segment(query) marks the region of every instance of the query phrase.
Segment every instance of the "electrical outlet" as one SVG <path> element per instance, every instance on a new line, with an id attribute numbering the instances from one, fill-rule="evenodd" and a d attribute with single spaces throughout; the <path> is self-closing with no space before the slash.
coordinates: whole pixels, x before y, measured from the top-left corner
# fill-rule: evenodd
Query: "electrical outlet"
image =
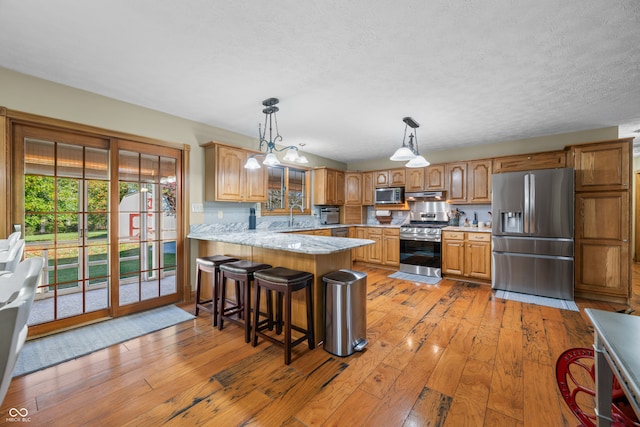
<path id="1" fill-rule="evenodd" d="M 223 212 L 222 210 L 218 210 L 218 219 L 222 219 L 223 217 Z"/>

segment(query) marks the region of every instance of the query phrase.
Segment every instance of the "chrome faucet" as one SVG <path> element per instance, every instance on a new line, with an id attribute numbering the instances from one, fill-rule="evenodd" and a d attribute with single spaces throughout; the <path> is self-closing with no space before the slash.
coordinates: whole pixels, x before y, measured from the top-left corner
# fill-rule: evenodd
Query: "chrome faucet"
<path id="1" fill-rule="evenodd" d="M 304 208 L 302 205 L 293 203 L 295 204 L 293 204 L 290 205 L 290 212 L 289 227 L 293 227 L 294 223 L 293 213 L 293 209 L 294 207 L 298 207 L 302 213 L 304 212 Z"/>

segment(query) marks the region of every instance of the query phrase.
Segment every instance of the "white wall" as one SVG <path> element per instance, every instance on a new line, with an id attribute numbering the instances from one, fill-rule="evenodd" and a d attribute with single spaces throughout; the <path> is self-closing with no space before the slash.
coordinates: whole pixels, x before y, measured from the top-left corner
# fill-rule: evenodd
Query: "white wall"
<path id="1" fill-rule="evenodd" d="M 138 106 L 67 86 L 22 74 L 0 67 L 0 105 L 9 109 L 106 129 L 190 146 L 190 176 L 189 195 L 191 203 L 204 203 L 204 150 L 199 146 L 211 141 L 216 141 L 251 149 L 258 149 L 258 139 L 199 123 L 161 112 Z M 310 166 L 328 166 L 345 170 L 346 164 L 306 153 Z M 189 224 L 195 224 L 204 222 L 204 214 L 188 212 Z"/>

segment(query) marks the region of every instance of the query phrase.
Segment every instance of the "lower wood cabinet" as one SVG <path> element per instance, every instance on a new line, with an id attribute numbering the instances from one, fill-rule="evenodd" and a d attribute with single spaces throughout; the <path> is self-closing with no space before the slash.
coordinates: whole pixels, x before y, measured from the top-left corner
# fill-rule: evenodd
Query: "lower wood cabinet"
<path id="1" fill-rule="evenodd" d="M 374 244 L 369 245 L 353 249 L 352 254 L 353 260 L 370 263 L 395 267 L 399 266 L 400 247 L 399 232 L 399 228 L 365 227 L 354 227 L 350 235 L 355 238 L 359 238 L 373 240 Z"/>
<path id="2" fill-rule="evenodd" d="M 383 229 L 383 257 L 382 264 L 390 266 L 399 266 L 400 256 L 400 250 L 399 229 Z"/>
<path id="3" fill-rule="evenodd" d="M 630 262 L 629 197 L 629 191 L 608 191 L 604 192 L 590 192 L 576 193 L 575 254 L 575 286 L 576 294 L 583 297 L 614 302 L 626 303 L 629 296 L 631 283 Z"/>
<path id="4" fill-rule="evenodd" d="M 367 257 L 366 262 L 382 264 L 383 256 L 382 229 L 380 228 L 370 227 L 366 229 L 365 238 L 371 240 L 375 241 L 375 244 L 369 245 L 366 246 L 367 250 Z"/>
<path id="5" fill-rule="evenodd" d="M 442 272 L 443 274 L 477 279 L 484 282 L 489 282 L 491 279 L 491 234 L 486 232 L 447 231 L 443 231 L 442 236 Z"/>

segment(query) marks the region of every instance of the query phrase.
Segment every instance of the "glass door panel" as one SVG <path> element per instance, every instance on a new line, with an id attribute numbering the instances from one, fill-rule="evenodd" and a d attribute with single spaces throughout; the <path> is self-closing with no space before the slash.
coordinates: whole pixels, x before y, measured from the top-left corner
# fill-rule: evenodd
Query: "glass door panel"
<path id="1" fill-rule="evenodd" d="M 79 323 L 95 317 L 91 312 L 102 312 L 101 316 L 108 315 L 109 303 L 108 293 L 109 279 L 108 263 L 109 245 L 109 221 L 108 202 L 109 196 L 108 149 L 106 141 L 87 138 L 88 146 L 64 142 L 64 137 L 47 139 L 26 137 L 23 141 L 24 147 L 24 237 L 26 241 L 25 257 L 42 256 L 45 260 L 45 273 L 38 288 L 29 321 L 29 326 L 75 318 L 72 323 Z"/>
<path id="2" fill-rule="evenodd" d="M 119 190 L 119 225 L 118 232 L 120 277 L 118 305 L 125 306 L 178 295 L 178 288 L 175 280 L 177 271 L 176 256 L 177 224 L 177 185 L 178 163 L 177 158 L 143 152 L 137 153 L 127 149 L 121 149 L 118 154 L 119 162 L 118 182 Z"/>

